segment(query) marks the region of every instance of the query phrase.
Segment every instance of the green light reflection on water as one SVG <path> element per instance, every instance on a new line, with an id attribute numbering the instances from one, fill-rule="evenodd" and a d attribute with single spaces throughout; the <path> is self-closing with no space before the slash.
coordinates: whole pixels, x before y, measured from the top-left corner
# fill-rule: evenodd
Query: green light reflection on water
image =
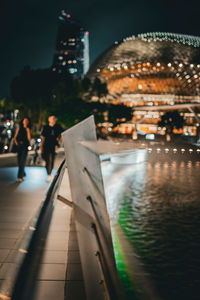
<path id="1" fill-rule="evenodd" d="M 134 288 L 128 269 L 125 258 L 123 255 L 119 240 L 115 231 L 113 227 L 112 228 L 112 236 L 114 251 L 115 258 L 116 262 L 117 270 L 119 277 L 125 290 L 126 298 L 128 300 L 136 300 L 138 299 L 134 290 Z"/>

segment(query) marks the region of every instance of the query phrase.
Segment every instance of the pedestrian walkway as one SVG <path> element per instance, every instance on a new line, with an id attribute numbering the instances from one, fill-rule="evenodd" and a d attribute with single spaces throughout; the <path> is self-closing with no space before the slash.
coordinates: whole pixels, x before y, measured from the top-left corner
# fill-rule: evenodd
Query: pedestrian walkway
<path id="1" fill-rule="evenodd" d="M 26 175 L 25 180 L 21 183 L 16 183 L 17 173 L 17 166 L 0 168 L 0 299 L 11 299 L 6 297 L 5 288 L 2 290 L 7 280 L 16 272 L 19 267 L 19 258 L 20 252 L 25 249 L 20 248 L 28 227 L 31 221 L 37 213 L 41 205 L 45 198 L 48 187 L 48 183 L 46 183 L 46 170 L 42 167 L 26 167 Z M 71 287 L 74 297 L 69 299 L 85 299 L 80 295 L 80 291 L 83 297 L 82 277 L 80 265 L 80 260 L 76 235 L 75 228 L 71 219 L 71 214 L 72 208 L 58 200 L 57 199 L 45 246 L 44 253 L 38 272 L 35 285 L 34 300 L 51 299 L 63 300 Z M 68 181 L 68 173 L 66 170 L 61 186 L 59 194 L 64 198 L 71 199 L 70 191 Z M 57 167 L 61 159 L 55 163 Z M 6 291 L 11 287 L 6 288 Z"/>

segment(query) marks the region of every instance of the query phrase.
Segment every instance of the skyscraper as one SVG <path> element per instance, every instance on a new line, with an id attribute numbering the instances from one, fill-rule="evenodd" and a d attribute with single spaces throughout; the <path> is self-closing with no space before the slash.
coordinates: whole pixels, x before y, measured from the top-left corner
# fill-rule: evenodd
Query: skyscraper
<path id="1" fill-rule="evenodd" d="M 59 16 L 59 23 L 57 37 L 56 46 L 56 50 L 53 61 L 52 70 L 61 73 L 70 73 L 76 77 L 81 78 L 85 75 L 88 70 L 89 66 L 89 32 L 84 29 L 79 22 L 72 19 L 70 14 L 67 14 L 65 10 L 62 10 Z"/>

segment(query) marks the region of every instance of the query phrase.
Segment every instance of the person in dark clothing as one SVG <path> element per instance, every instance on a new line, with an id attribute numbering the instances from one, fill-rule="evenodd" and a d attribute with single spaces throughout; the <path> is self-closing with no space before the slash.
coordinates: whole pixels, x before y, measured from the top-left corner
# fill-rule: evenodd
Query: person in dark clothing
<path id="1" fill-rule="evenodd" d="M 49 124 L 45 126 L 44 127 L 41 133 L 41 152 L 42 156 L 46 163 L 46 167 L 47 173 L 48 174 L 47 181 L 51 181 L 51 173 L 54 166 L 55 154 L 56 147 L 57 145 L 58 147 L 61 136 L 61 132 L 63 131 L 62 127 L 58 124 L 56 123 L 57 121 L 56 117 L 54 115 L 50 115 L 48 119 Z"/>
<path id="2" fill-rule="evenodd" d="M 18 168 L 18 182 L 22 182 L 25 174 L 24 171 L 28 150 L 29 142 L 31 139 L 31 128 L 30 130 L 31 124 L 29 118 L 26 118 L 22 119 L 15 133 L 14 138 L 14 142 L 17 147 Z"/>

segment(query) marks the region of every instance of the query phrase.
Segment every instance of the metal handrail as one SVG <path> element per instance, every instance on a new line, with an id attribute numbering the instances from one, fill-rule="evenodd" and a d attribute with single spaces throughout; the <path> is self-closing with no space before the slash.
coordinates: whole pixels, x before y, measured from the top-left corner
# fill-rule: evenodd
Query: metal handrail
<path id="1" fill-rule="evenodd" d="M 65 164 L 65 160 L 63 160 L 47 192 L 46 197 L 43 203 L 38 217 L 36 223 L 34 227 L 35 230 L 31 232 L 32 236 L 31 236 L 29 244 L 26 251 L 26 254 L 20 267 L 16 278 L 12 293 L 11 300 L 22 300 L 33 299 L 34 295 L 34 289 L 35 281 L 41 260 L 51 219 L 54 207 L 54 203 L 57 197 L 58 192 L 64 173 L 66 165 Z"/>
<path id="2" fill-rule="evenodd" d="M 89 201 L 93 214 L 93 216 L 95 221 L 96 222 L 91 224 L 91 228 L 93 229 L 99 249 L 96 254 L 97 258 L 98 258 L 104 280 L 103 284 L 104 284 L 107 296 L 110 299 L 120 299 L 124 298 L 122 290 L 118 287 L 118 290 L 117 290 L 110 272 L 109 263 L 108 264 L 109 255 L 107 252 L 107 242 L 106 237 L 102 229 L 101 223 L 99 221 L 98 215 L 96 211 L 94 203 L 94 199 L 89 195 L 86 199 Z M 100 192 L 90 173 L 87 169 L 88 168 L 84 168 L 85 174 L 87 174 L 87 177 L 91 183 L 93 188 L 94 189 L 98 192 L 98 196 L 100 196 L 101 200 L 105 201 Z"/>

